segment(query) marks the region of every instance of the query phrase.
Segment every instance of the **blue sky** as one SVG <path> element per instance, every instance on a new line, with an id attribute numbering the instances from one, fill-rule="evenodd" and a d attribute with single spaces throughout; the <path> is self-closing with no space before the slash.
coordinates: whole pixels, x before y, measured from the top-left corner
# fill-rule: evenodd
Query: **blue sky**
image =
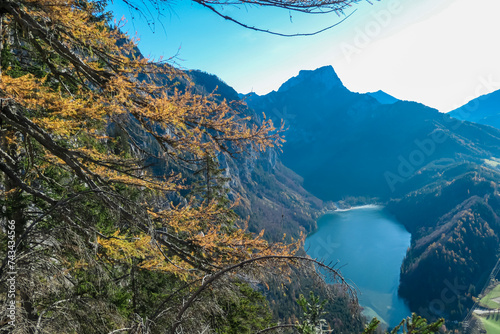
<path id="1" fill-rule="evenodd" d="M 117 18 L 125 17 L 127 24 L 121 29 L 140 38 L 139 47 L 144 54 L 153 58 L 177 56 L 175 62 L 183 69 L 198 69 L 215 74 L 241 93 L 254 92 L 264 94 L 277 89 L 285 81 L 303 69 L 313 69 L 326 65 L 332 65 L 343 82 L 351 91 L 362 92 L 382 90 L 400 99 L 417 101 L 446 112 L 464 104 L 477 96 L 500 89 L 500 39 L 497 35 L 500 31 L 500 0 L 387 0 L 367 2 L 363 1 L 346 10 L 345 15 L 357 11 L 339 26 L 315 36 L 286 38 L 248 30 L 221 18 L 197 4 L 187 0 L 168 1 L 160 14 L 153 9 L 145 16 L 129 11 L 120 0 L 115 0 L 111 8 Z M 345 18 L 336 14 L 312 15 L 292 13 L 286 10 L 243 6 L 226 6 L 222 13 L 239 19 L 246 24 L 285 33 L 304 33 L 319 30 Z"/>

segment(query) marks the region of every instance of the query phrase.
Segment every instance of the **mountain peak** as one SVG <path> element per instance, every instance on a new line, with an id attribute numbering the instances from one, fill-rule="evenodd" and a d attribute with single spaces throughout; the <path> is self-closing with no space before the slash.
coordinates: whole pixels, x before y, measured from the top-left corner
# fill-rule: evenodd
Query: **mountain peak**
<path id="1" fill-rule="evenodd" d="M 335 87 L 344 87 L 341 81 L 335 71 L 331 65 L 327 65 L 319 68 L 315 70 L 301 70 L 297 76 L 293 77 L 288 80 L 279 88 L 278 92 L 283 92 L 288 90 L 296 86 L 303 84 L 311 85 L 312 84 L 316 85 L 319 84 L 324 86 L 328 90 Z"/>
<path id="2" fill-rule="evenodd" d="M 388 94 L 381 90 L 377 90 L 379 91 L 366 93 L 368 95 L 376 99 L 379 103 L 384 104 L 391 104 L 395 103 L 399 101 L 400 100 Z"/>

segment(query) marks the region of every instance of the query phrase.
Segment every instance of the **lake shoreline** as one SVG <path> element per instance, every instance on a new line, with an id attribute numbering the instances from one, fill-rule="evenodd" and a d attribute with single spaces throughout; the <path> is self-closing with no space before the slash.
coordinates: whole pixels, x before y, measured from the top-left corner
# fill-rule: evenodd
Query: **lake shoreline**
<path id="1" fill-rule="evenodd" d="M 347 212 L 352 210 L 369 209 L 382 209 L 385 207 L 379 204 L 364 204 L 366 205 L 354 206 L 347 208 L 338 208 L 334 210 L 330 210 L 325 212 L 325 214 L 327 214 L 339 212 Z"/>

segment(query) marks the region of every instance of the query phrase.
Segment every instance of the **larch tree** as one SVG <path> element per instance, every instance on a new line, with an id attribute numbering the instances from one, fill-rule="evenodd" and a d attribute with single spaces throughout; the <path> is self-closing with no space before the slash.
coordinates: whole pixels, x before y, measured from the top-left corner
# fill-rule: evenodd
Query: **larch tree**
<path id="1" fill-rule="evenodd" d="M 105 11 L 106 1 L 74 0 L 3 0 L 0 4 L 0 36 L 1 66 L 0 89 L 0 162 L 2 225 L 0 232 L 0 294 L 5 303 L 0 314 L 0 331 L 18 333 L 197 333 L 210 329 L 210 318 L 218 309 L 218 295 L 240 297 L 242 275 L 262 277 L 263 266 L 287 273 L 290 265 L 309 267 L 315 263 L 331 273 L 336 281 L 345 283 L 337 271 L 312 259 L 295 255 L 301 240 L 288 244 L 265 242 L 262 233 L 253 236 L 245 230 L 244 224 L 227 227 L 232 207 L 210 192 L 211 176 L 207 178 L 206 201 L 174 201 L 179 192 L 188 192 L 183 173 L 189 167 L 221 154 L 239 154 L 250 150 L 259 151 L 282 145 L 282 129 L 266 119 L 260 125 L 241 114 L 238 102 L 219 101 L 211 94 L 202 96 L 168 83 L 186 74 L 167 63 L 154 62 L 140 56 L 133 40 L 108 24 L 109 16 Z M 217 6 L 223 4 L 243 4 L 278 7 L 304 12 L 339 11 L 354 1 L 200 1 L 196 2 L 223 16 Z M 147 161 L 163 161 L 168 168 L 162 174 L 154 173 Z M 130 6 L 135 6 L 133 1 L 124 1 Z"/>

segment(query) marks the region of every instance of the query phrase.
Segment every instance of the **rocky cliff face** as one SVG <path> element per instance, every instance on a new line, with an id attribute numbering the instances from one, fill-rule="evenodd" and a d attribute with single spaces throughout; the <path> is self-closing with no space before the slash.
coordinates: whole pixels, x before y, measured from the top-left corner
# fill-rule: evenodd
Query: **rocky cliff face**
<path id="1" fill-rule="evenodd" d="M 282 164 L 274 150 L 251 157 L 236 159 L 225 157 L 220 158 L 221 168 L 226 169 L 226 175 L 231 177 L 229 196 L 233 199 L 239 198 L 240 204 L 235 210 L 241 218 L 248 219 L 249 230 L 256 233 L 265 229 L 265 237 L 274 241 L 281 241 L 284 234 L 297 238 L 301 232 L 309 233 L 316 228 L 316 220 L 321 212 L 332 205 L 324 202 L 307 192 L 302 186 L 302 178 Z"/>
<path id="2" fill-rule="evenodd" d="M 297 76 L 291 78 L 281 85 L 279 89 L 278 88 L 278 93 L 283 93 L 292 89 L 298 86 L 300 90 L 306 85 L 319 91 L 326 90 L 330 90 L 338 88 L 345 88 L 340 79 L 337 75 L 332 66 L 325 66 L 314 70 L 301 70 Z"/>
<path id="3" fill-rule="evenodd" d="M 222 155 L 218 157 L 221 168 L 225 169 L 226 176 L 231 178 L 229 195 L 233 200 L 239 198 L 240 204 L 235 211 L 244 219 L 248 219 L 249 228 L 250 232 L 258 232 L 264 229 L 266 238 L 276 241 L 281 241 L 284 234 L 293 237 L 298 237 L 301 232 L 308 233 L 315 229 L 316 219 L 322 210 L 326 208 L 333 208 L 333 204 L 324 202 L 311 194 L 302 187 L 303 179 L 283 164 L 281 160 L 280 152 L 275 149 L 271 149 L 263 153 L 250 151 L 245 156 L 233 157 Z M 189 71 L 189 75 L 195 84 L 194 89 L 203 94 L 215 91 L 219 98 L 230 101 L 239 99 L 238 94 L 230 87 L 213 75 L 197 71 Z M 260 120 L 262 114 L 247 108 L 242 111 L 245 116 L 249 116 L 255 120 Z M 276 120 L 278 125 L 280 120 Z"/>

